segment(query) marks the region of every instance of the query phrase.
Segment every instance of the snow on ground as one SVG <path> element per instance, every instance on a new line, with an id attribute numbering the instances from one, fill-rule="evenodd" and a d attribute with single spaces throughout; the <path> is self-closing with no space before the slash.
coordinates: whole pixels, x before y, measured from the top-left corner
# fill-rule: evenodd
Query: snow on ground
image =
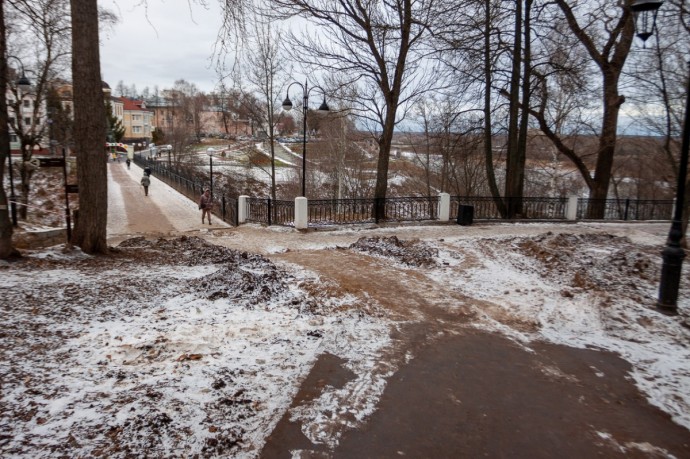
<path id="1" fill-rule="evenodd" d="M 331 231 L 302 232 L 251 225 L 211 232 L 201 227 L 186 230 L 207 239 L 187 236 L 151 241 L 125 237 L 126 223 L 115 231 L 121 243 L 110 257 L 92 257 L 59 247 L 28 253 L 21 262 L 0 262 L 0 350 L 6 357 L 1 362 L 0 457 L 77 457 L 190 456 L 255 458 L 271 430 L 286 411 L 301 382 L 321 353 L 328 352 L 346 361 L 355 378 L 345 390 L 357 397 L 347 406 L 339 406 L 345 394 L 330 389 L 308 407 L 297 407 L 291 415 L 308 419 L 306 436 L 332 445 L 338 438 L 326 434 L 335 414 L 348 409 L 350 418 L 360 422 L 372 413 L 393 369 L 379 371 L 396 322 L 366 294 L 356 295 L 294 265 L 278 265 L 261 255 L 306 250 L 329 250 L 338 247 L 390 261 L 390 265 L 420 272 L 439 286 L 466 296 L 466 301 L 441 306 L 469 311 L 477 318 L 471 326 L 507 335 L 527 348 L 537 340 L 616 352 L 633 365 L 631 377 L 648 399 L 682 425 L 690 429 L 690 359 L 688 319 L 690 308 L 690 279 L 683 275 L 679 317 L 667 317 L 653 310 L 660 268 L 659 252 L 668 230 L 668 223 L 493 224 L 462 227 L 454 225 L 375 227 L 362 225 Z M 187 207 L 196 215 L 194 204 L 156 186 L 157 206 Z M 108 205 L 119 213 L 122 223 L 127 218 L 123 205 Z M 133 167 L 132 180 L 137 180 L 141 172 Z"/>
<path id="2" fill-rule="evenodd" d="M 364 369 L 387 340 L 387 323 L 366 300 L 326 289 L 316 279 L 298 271 L 288 273 L 262 257 L 228 249 L 220 250 L 196 238 L 182 238 L 169 242 L 149 243 L 139 238 L 126 241 L 111 261 L 52 251 L 37 253 L 19 267 L 3 265 L 3 352 L 13 357 L 2 369 L 4 409 L 0 415 L 0 450 L 3 456 L 48 457 L 68 448 L 70 456 L 130 457 L 144 453 L 154 456 L 231 455 L 235 457 L 254 457 L 320 353 L 329 351 Z"/>

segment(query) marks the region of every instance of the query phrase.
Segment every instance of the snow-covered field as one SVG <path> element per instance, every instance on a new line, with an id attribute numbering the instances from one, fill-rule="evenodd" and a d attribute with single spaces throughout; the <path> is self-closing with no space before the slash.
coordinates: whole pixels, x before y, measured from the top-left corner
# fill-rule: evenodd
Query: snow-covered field
<path id="1" fill-rule="evenodd" d="M 257 457 L 268 435 L 286 411 L 302 421 L 307 438 L 333 447 L 344 429 L 358 425 L 374 411 L 396 364 L 388 359 L 393 344 L 390 333 L 403 321 L 423 320 L 412 313 L 405 317 L 391 313 L 366 292 L 359 292 L 292 263 L 277 261 L 281 254 L 317 253 L 329 258 L 335 250 L 370 259 L 380 275 L 398 276 L 404 269 L 447 295 L 434 306 L 464 313 L 473 320 L 456 326 L 474 327 L 505 335 L 529 349 L 530 343 L 540 341 L 615 352 L 632 364 L 631 377 L 648 400 L 690 430 L 690 279 L 683 275 L 679 317 L 664 316 L 654 309 L 661 260 L 659 254 L 670 225 L 663 223 L 502 224 L 411 226 L 373 228 L 363 226 L 305 233 L 283 228 L 265 228 L 255 225 L 212 231 L 202 228 L 156 241 L 116 234 L 119 244 L 108 257 L 93 257 L 58 247 L 26 253 L 22 261 L 0 262 L 0 417 L 0 457 Z M 344 388 L 326 387 L 318 398 L 305 405 L 289 408 L 301 382 L 324 352 L 341 358 L 354 377 Z M 157 192 L 158 208 L 181 207 L 177 199 Z M 452 293 L 463 301 L 446 302 Z"/>
<path id="2" fill-rule="evenodd" d="M 394 320 L 367 295 L 353 295 L 293 265 L 277 265 L 262 256 L 210 244 L 193 236 L 148 242 L 142 238 L 126 240 L 111 257 L 92 258 L 75 251 L 64 253 L 58 248 L 32 253 L 22 262 L 0 264 L 2 305 L 2 385 L 0 451 L 4 457 L 92 456 L 127 457 L 145 454 L 152 456 L 230 455 L 234 457 L 255 457 L 320 353 L 328 352 L 343 359 L 356 377 L 346 402 L 355 419 L 362 420 L 374 410 L 389 374 L 373 371 L 384 354 Z M 361 239 L 349 249 L 424 273 L 430 279 L 472 299 L 446 307 L 470 310 L 478 317 L 470 326 L 502 333 L 527 346 L 534 340 L 614 351 L 633 364 L 635 382 L 651 402 L 670 414 L 676 422 L 690 429 L 690 352 L 687 345 L 688 278 L 684 278 L 680 318 L 661 315 L 652 308 L 659 268 L 657 236 L 646 237 L 661 228 L 636 225 L 633 237 L 607 236 L 600 226 L 574 225 L 559 233 L 544 232 L 539 224 L 526 227 L 496 225 L 438 239 L 437 229 L 429 228 L 430 238 L 402 238 L 404 234 L 424 235 L 424 228 L 334 231 L 315 237 L 323 249 L 344 238 Z M 318 428 L 344 399 L 333 388 L 308 407 L 296 408 L 293 415 L 311 419 L 312 440 L 337 445 L 337 432 L 330 437 Z M 296 234 L 255 228 L 257 234 L 272 233 L 284 241 Z M 306 236 L 299 243 L 315 248 Z M 272 251 L 287 250 L 275 244 Z"/>

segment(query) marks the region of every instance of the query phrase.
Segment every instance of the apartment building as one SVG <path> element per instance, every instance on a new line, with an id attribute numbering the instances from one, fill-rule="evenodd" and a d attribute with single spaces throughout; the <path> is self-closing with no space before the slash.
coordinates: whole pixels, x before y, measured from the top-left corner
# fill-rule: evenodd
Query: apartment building
<path id="1" fill-rule="evenodd" d="M 154 126 L 153 121 L 154 112 L 147 108 L 145 101 L 141 100 L 132 99 L 124 97 L 112 98 L 113 104 L 113 111 L 116 116 L 120 117 L 116 111 L 120 109 L 119 104 L 121 104 L 122 118 L 122 122 L 125 132 L 122 143 L 144 143 L 148 144 L 151 140 Z M 116 109 L 116 103 L 119 107 Z"/>

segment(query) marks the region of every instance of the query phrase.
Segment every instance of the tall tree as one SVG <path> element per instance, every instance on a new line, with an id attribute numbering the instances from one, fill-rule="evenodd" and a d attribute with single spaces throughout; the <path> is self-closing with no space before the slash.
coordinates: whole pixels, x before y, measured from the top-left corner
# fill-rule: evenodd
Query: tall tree
<path id="1" fill-rule="evenodd" d="M 21 58 L 25 69 L 32 82 L 32 89 L 28 92 L 23 92 L 12 83 L 11 88 L 13 95 L 12 111 L 14 116 L 10 120 L 12 129 L 19 139 L 21 146 L 22 161 L 20 165 L 20 198 L 22 202 L 20 213 L 22 218 L 26 219 L 33 168 L 23 167 L 32 158 L 34 151 L 47 133 L 48 127 L 45 115 L 46 101 L 51 81 L 62 68 L 69 53 L 69 41 L 70 25 L 64 13 L 66 6 L 66 0 L 13 0 L 9 3 L 13 8 L 16 19 L 15 30 L 11 37 L 14 48 L 28 48 L 34 50 L 34 55 Z"/>
<path id="2" fill-rule="evenodd" d="M 626 98 L 619 92 L 619 83 L 623 69 L 631 47 L 634 34 L 634 24 L 629 2 L 614 5 L 610 2 L 602 0 L 594 3 L 583 3 L 571 0 L 555 0 L 556 4 L 565 18 L 567 25 L 577 41 L 586 51 L 594 65 L 598 68 L 601 78 L 601 104 L 602 114 L 594 174 L 591 176 L 584 162 L 570 150 L 562 143 L 556 141 L 555 145 L 568 157 L 573 160 L 581 171 L 591 193 L 594 203 L 599 202 L 607 197 L 611 180 L 620 110 Z M 587 212 L 589 218 L 602 218 L 605 210 L 604 205 L 591 205 Z M 544 128 L 547 123 L 542 119 L 539 124 Z M 546 132 L 549 137 L 553 133 Z"/>
<path id="3" fill-rule="evenodd" d="M 243 65 L 239 67 L 245 69 L 245 76 L 261 103 L 254 106 L 258 109 L 255 113 L 255 120 L 266 129 L 271 159 L 270 167 L 271 189 L 271 198 L 276 200 L 275 141 L 275 131 L 280 109 L 281 94 L 285 84 L 285 80 L 290 72 L 283 64 L 285 60 L 280 56 L 279 47 L 281 39 L 280 32 L 274 29 L 269 22 L 262 21 L 258 16 L 254 21 L 254 27 L 250 31 L 248 42 L 249 49 L 244 54 Z"/>
<path id="4" fill-rule="evenodd" d="M 8 122 L 8 113 L 6 99 L 5 97 L 0 97 L 0 185 L 0 228 L 0 259 L 7 259 L 11 256 L 17 253 L 12 244 L 13 225 L 10 219 L 8 199 L 5 191 L 4 182 L 5 166 L 10 154 L 10 138 Z M 5 57 L 7 52 L 6 39 L 5 14 L 5 7 L 4 0 L 0 0 L 0 94 L 6 94 L 7 90 L 7 60 Z"/>
<path id="5" fill-rule="evenodd" d="M 344 85 L 357 87 L 346 103 L 363 122 L 369 122 L 378 144 L 378 159 L 375 198 L 386 198 L 391 145 L 395 127 L 404 118 L 408 103 L 421 93 L 434 87 L 442 80 L 436 73 L 431 80 L 432 65 L 424 65 L 428 50 L 423 47 L 429 30 L 429 23 L 438 6 L 436 2 L 425 0 L 402 0 L 395 2 L 361 2 L 357 0 L 343 0 L 339 2 L 324 0 L 273 0 L 274 9 L 285 17 L 300 16 L 310 21 L 312 33 L 289 36 L 287 42 L 294 58 L 304 63 L 309 68 L 318 68 Z"/>
<path id="6" fill-rule="evenodd" d="M 106 124 L 100 67 L 98 10 L 96 0 L 71 0 L 72 36 L 72 71 L 74 86 L 74 138 L 77 155 L 78 186 L 80 193 L 80 210 L 72 241 L 87 253 L 106 253 L 108 249 L 106 241 L 107 209 L 107 159 L 104 153 L 103 140 Z"/>

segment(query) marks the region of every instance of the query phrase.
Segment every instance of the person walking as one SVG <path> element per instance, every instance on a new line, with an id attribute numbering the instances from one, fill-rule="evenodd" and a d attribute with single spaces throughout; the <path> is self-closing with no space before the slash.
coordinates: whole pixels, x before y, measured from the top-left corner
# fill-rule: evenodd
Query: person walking
<path id="1" fill-rule="evenodd" d="M 152 171 L 150 166 L 146 166 L 144 169 L 144 173 L 146 176 L 150 176 Z"/>
<path id="2" fill-rule="evenodd" d="M 208 222 L 211 226 L 211 213 L 213 202 L 211 194 L 209 189 L 206 189 L 201 196 L 199 203 L 199 208 L 202 212 L 202 224 L 204 224 L 204 217 L 208 214 Z"/>
<path id="3" fill-rule="evenodd" d="M 150 184 L 150 179 L 149 175 L 145 174 L 144 174 L 140 182 L 141 184 L 144 188 L 145 196 L 148 196 L 148 191 Z"/>
<path id="4" fill-rule="evenodd" d="M 128 157 L 126 160 L 127 169 L 129 170 L 130 168 L 131 161 Z"/>

